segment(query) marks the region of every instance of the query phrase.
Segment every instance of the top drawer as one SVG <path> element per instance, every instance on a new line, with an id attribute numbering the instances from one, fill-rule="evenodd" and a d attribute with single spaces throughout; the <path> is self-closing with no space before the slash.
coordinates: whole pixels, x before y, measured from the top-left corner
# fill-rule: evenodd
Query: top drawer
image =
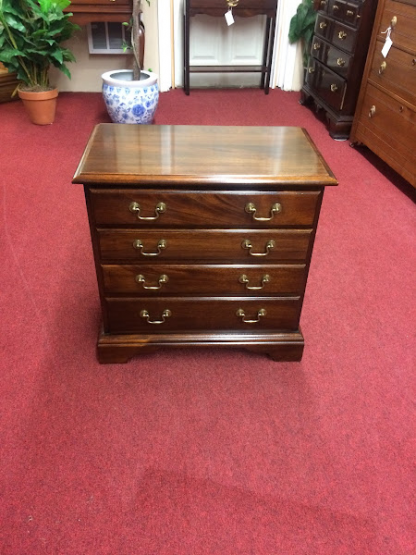
<path id="1" fill-rule="evenodd" d="M 378 39 L 385 41 L 386 37 L 386 30 L 390 27 L 392 28 L 391 37 L 394 45 L 398 48 L 402 48 L 412 53 L 416 54 L 416 10 L 411 5 L 393 1 L 386 1 L 385 9 L 383 13 L 378 31 Z"/>
<path id="2" fill-rule="evenodd" d="M 302 226 L 314 226 L 316 211 L 321 194 L 320 190 L 305 191 L 257 192 L 234 193 L 230 192 L 209 193 L 197 192 L 176 193 L 163 191 L 126 189 L 116 190 L 87 189 L 87 198 L 90 205 L 91 217 L 95 225 L 108 225 L 136 227 L 168 227 L 219 228 Z"/>

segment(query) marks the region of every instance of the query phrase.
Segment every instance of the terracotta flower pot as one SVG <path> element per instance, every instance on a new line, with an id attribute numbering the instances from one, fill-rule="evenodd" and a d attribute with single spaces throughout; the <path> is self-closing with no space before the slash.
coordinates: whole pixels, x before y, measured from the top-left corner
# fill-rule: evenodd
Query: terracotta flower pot
<path id="1" fill-rule="evenodd" d="M 18 89 L 18 94 L 22 101 L 31 122 L 38 125 L 46 125 L 51 124 L 54 122 L 58 92 L 57 89 L 47 91 L 37 92 L 27 91 Z"/>

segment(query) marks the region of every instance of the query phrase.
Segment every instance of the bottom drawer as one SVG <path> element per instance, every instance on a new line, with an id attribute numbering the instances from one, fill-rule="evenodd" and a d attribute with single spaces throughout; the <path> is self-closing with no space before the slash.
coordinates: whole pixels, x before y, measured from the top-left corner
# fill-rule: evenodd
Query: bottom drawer
<path id="1" fill-rule="evenodd" d="M 272 298 L 268 297 L 249 299 L 243 297 L 221 298 L 184 298 L 161 297 L 157 299 L 139 298 L 108 298 L 104 300 L 107 318 L 106 333 L 154 333 L 172 331 L 191 331 L 220 330 L 224 331 L 287 330 L 293 331 L 298 329 L 301 306 L 301 298 L 297 296 Z"/>

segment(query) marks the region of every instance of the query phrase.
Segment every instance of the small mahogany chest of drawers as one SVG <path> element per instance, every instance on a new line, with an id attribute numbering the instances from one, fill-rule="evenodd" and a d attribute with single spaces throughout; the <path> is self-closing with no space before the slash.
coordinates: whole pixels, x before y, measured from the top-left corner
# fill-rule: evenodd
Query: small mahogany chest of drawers
<path id="1" fill-rule="evenodd" d="M 269 354 L 275 360 L 301 360 L 304 343 L 299 322 L 314 240 L 325 186 L 336 185 L 337 181 L 305 131 L 294 127 L 258 127 L 176 126 L 99 124 L 94 130 L 72 182 L 84 185 L 101 303 L 103 325 L 98 340 L 98 358 L 101 363 L 125 362 L 135 355 L 163 346 L 218 346 L 241 347 Z"/>

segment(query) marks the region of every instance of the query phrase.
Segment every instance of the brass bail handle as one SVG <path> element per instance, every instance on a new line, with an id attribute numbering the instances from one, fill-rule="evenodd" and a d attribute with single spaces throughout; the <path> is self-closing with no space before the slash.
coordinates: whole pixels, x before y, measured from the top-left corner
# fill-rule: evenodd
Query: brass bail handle
<path id="1" fill-rule="evenodd" d="M 241 318 L 241 319 L 243 323 L 252 324 L 260 322 L 261 317 L 262 317 L 266 316 L 267 312 L 264 308 L 259 309 L 257 313 L 257 319 L 246 319 L 246 315 L 244 310 L 240 308 L 241 309 L 238 309 L 236 313 L 237 317 Z"/>
<path id="2" fill-rule="evenodd" d="M 259 286 L 251 286 L 249 285 L 249 281 L 250 281 L 247 275 L 243 274 L 239 277 L 239 283 L 244 284 L 246 289 L 249 290 L 261 290 L 266 284 L 270 282 L 270 275 L 266 274 L 262 276 L 261 281 L 261 285 Z"/>
<path id="3" fill-rule="evenodd" d="M 264 222 L 269 221 L 273 219 L 274 215 L 279 213 L 282 211 L 282 207 L 280 203 L 275 203 L 271 206 L 270 211 L 270 216 L 268 217 L 262 217 L 256 216 L 257 209 L 255 205 L 255 204 L 250 202 L 246 204 L 245 208 L 245 212 L 252 215 L 253 220 L 261 222 Z"/>
<path id="4" fill-rule="evenodd" d="M 251 241 L 249 239 L 245 239 L 241 244 L 242 248 L 248 250 L 250 256 L 255 256 L 259 257 L 266 256 L 270 253 L 268 252 L 275 247 L 275 242 L 274 240 L 270 240 L 266 243 L 265 248 L 265 252 L 252 252 L 251 248 L 253 248 Z"/>
<path id="5" fill-rule="evenodd" d="M 158 279 L 157 283 L 159 284 L 157 285 L 146 285 L 146 280 L 144 275 L 140 274 L 138 274 L 135 279 L 138 284 L 142 284 L 143 289 L 148 290 L 157 290 L 161 289 L 162 285 L 167 283 L 169 280 L 168 276 L 165 274 L 161 274 Z"/>
<path id="6" fill-rule="evenodd" d="M 163 214 L 166 210 L 166 205 L 164 202 L 160 202 L 156 205 L 155 210 L 155 216 L 149 216 L 145 217 L 140 215 L 141 209 L 140 204 L 137 202 L 132 202 L 129 206 L 129 208 L 130 212 L 135 213 L 136 213 L 137 217 L 138 220 L 147 221 L 153 221 L 158 219 L 160 214 Z"/>
<path id="7" fill-rule="evenodd" d="M 169 309 L 165 309 L 162 313 L 161 320 L 150 320 L 150 316 L 148 311 L 143 309 L 140 313 L 140 317 L 146 319 L 147 323 L 155 325 L 159 325 L 165 323 L 166 319 L 170 317 L 172 313 Z"/>
<path id="8" fill-rule="evenodd" d="M 233 8 L 237 6 L 239 2 L 239 0 L 226 0 L 226 2 L 229 8 Z"/>
<path id="9" fill-rule="evenodd" d="M 144 245 L 140 239 L 138 239 L 133 242 L 133 247 L 137 250 L 139 250 L 141 255 L 143 256 L 152 257 L 158 256 L 163 252 L 161 251 L 167 247 L 167 242 L 163 239 L 159 240 L 156 252 L 143 252 Z"/>

